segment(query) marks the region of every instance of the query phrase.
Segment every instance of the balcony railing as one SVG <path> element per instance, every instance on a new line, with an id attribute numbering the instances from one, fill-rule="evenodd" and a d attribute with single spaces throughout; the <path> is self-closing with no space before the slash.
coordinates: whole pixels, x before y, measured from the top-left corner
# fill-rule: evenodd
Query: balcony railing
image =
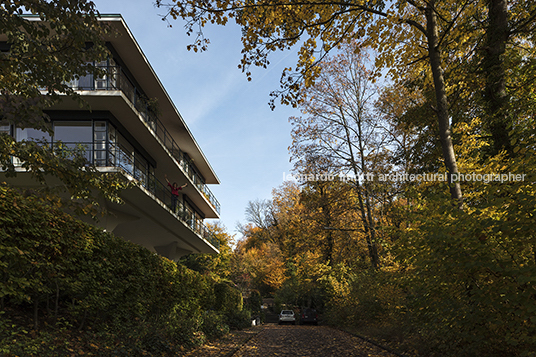
<path id="1" fill-rule="evenodd" d="M 156 178 L 152 173 L 139 169 L 135 162 L 135 158 L 129 155 L 126 150 L 116 144 L 108 143 L 108 148 L 105 150 L 109 159 L 105 161 L 107 167 L 115 167 L 119 168 L 135 179 L 138 184 L 150 192 L 167 207 L 183 222 L 192 230 L 209 242 L 219 250 L 219 241 L 215 236 L 205 225 L 202 219 L 198 218 L 193 210 L 181 201 L 177 200 L 174 205 L 170 189 Z M 88 162 L 101 167 L 104 161 L 96 160 L 96 152 L 102 153 L 103 149 L 100 143 L 84 142 L 62 142 L 60 146 L 54 144 L 54 150 L 63 150 L 61 149 L 82 151 L 84 156 Z"/>
<path id="2" fill-rule="evenodd" d="M 130 82 L 122 70 L 120 66 L 104 66 L 107 74 L 101 78 L 94 78 L 92 74 L 70 82 L 70 86 L 76 90 L 120 90 L 130 101 L 153 133 L 167 149 L 171 155 L 179 164 L 184 172 L 191 180 L 208 201 L 214 208 L 219 215 L 220 211 L 220 204 L 214 195 L 194 168 L 193 163 L 181 149 L 158 118 L 149 100 L 139 93 L 135 86 Z"/>

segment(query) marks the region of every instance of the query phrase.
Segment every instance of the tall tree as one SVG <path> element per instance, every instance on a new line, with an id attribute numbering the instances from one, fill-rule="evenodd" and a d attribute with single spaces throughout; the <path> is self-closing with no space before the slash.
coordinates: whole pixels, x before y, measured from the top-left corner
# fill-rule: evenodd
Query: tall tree
<path id="1" fill-rule="evenodd" d="M 481 49 L 481 69 L 483 73 L 485 85 L 483 96 L 486 116 L 486 127 L 491 135 L 491 154 L 495 155 L 504 150 L 508 151 L 509 156 L 513 156 L 513 146 L 511 142 L 509 133 L 514 123 L 514 116 L 508 112 L 511 110 L 508 77 L 508 68 L 512 52 L 518 52 L 536 29 L 536 6 L 533 2 L 505 0 L 489 0 L 485 2 L 488 14 L 485 24 L 485 35 Z"/>
<path id="2" fill-rule="evenodd" d="M 351 2 L 343 1 L 308 1 L 295 4 L 277 0 L 244 2 L 232 0 L 209 2 L 202 0 L 174 0 L 174 4 L 168 5 L 168 16 L 175 18 L 181 17 L 187 20 L 186 28 L 189 34 L 194 32 L 194 27 L 198 26 L 197 37 L 191 48 L 204 50 L 207 42 L 200 29 L 208 23 L 226 24 L 231 17 L 243 30 L 243 57 L 239 66 L 250 77 L 250 65 L 265 67 L 269 64 L 268 55 L 272 51 L 288 49 L 301 43 L 296 71 L 286 68 L 281 77 L 282 89 L 271 94 L 275 97 L 281 96 L 281 103 L 296 105 L 303 99 L 300 86 L 310 87 L 322 72 L 319 64 L 331 50 L 340 48 L 341 44 L 356 38 L 366 38 L 369 44 L 379 51 L 378 65 L 392 68 L 391 74 L 402 75 L 409 70 L 430 72 L 436 95 L 436 114 L 444 162 L 449 175 L 456 175 L 458 171 L 452 140 L 445 78 L 443 72 L 446 51 L 454 47 L 448 38 L 462 16 L 478 0 L 467 0 L 461 3 L 451 2 L 400 0 L 390 4 L 380 0 Z M 459 182 L 452 182 L 450 189 L 451 195 L 462 207 L 462 192 Z M 420 63 L 428 59 L 428 69 Z M 159 0 L 156 5 L 165 6 Z"/>
<path id="3" fill-rule="evenodd" d="M 372 194 L 372 181 L 377 158 L 382 149 L 383 141 L 378 118 L 372 115 L 372 101 L 377 92 L 372 82 L 372 73 L 367 67 L 366 48 L 360 49 L 357 43 L 344 44 L 339 55 L 326 59 L 320 66 L 322 70 L 314 85 L 303 90 L 305 99 L 299 106 L 306 118 L 291 117 L 293 143 L 290 150 L 299 170 L 307 172 L 312 162 L 319 162 L 318 157 L 326 157 L 332 169 L 343 174 L 349 173 L 356 179 L 351 181 L 355 186 L 358 199 L 358 207 L 366 236 L 372 266 L 376 268 L 379 264 L 376 237 L 376 224 L 373 216 L 374 206 Z M 304 156 L 314 158 L 304 160 Z"/>

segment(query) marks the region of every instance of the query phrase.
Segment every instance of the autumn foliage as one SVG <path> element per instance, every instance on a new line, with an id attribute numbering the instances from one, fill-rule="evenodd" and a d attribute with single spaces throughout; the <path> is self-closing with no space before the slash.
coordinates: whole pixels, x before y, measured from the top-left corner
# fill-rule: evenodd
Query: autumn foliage
<path id="1" fill-rule="evenodd" d="M 358 53 L 369 49 L 357 46 L 326 61 L 316 84 L 306 91 L 308 100 L 301 105 L 303 116 L 290 119 L 293 124 L 291 153 L 300 182 L 287 182 L 273 191 L 272 199 L 267 201 L 262 227 L 252 221 L 240 246 L 240 254 L 267 267 L 270 259 L 278 261 L 282 283 L 279 288 L 273 284 L 270 291 L 281 303 L 296 306 L 313 306 L 324 312 L 324 322 L 346 328 L 387 344 L 406 354 L 427 356 L 532 355 L 536 347 L 535 324 L 536 298 L 536 243 L 533 232 L 536 197 L 534 190 L 535 152 L 533 99 L 528 100 L 523 90 L 509 94 L 525 106 L 523 110 L 511 109 L 508 114 L 516 117 L 509 131 L 511 151 L 505 148 L 498 153 L 484 114 L 487 103 L 476 97 L 460 99 L 460 107 L 453 111 L 452 137 L 459 170 L 462 174 L 463 204 L 452 198 L 450 181 L 438 179 L 445 171 L 437 135 L 437 124 L 428 117 L 434 102 L 431 87 L 417 78 L 375 89 L 364 97 L 369 71 L 353 71 L 349 61 L 362 62 L 366 57 Z M 347 172 L 366 175 L 360 180 L 340 180 Z M 266 255 L 268 245 L 278 247 L 277 258 Z M 333 180 L 317 178 L 328 172 L 338 173 Z M 398 173 L 401 179 L 384 179 Z"/>

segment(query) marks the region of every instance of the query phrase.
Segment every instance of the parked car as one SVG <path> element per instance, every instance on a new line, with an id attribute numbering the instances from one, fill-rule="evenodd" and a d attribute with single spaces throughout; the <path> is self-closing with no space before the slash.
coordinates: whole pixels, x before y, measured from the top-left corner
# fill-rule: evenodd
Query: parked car
<path id="1" fill-rule="evenodd" d="M 310 308 L 306 308 L 302 310 L 300 317 L 300 324 L 306 324 L 310 323 L 311 324 L 318 325 L 318 315 L 315 309 Z"/>
<path id="2" fill-rule="evenodd" d="M 282 323 L 291 323 L 294 325 L 296 322 L 296 318 L 293 310 L 282 310 L 280 314 L 279 315 L 279 322 L 280 326 Z"/>

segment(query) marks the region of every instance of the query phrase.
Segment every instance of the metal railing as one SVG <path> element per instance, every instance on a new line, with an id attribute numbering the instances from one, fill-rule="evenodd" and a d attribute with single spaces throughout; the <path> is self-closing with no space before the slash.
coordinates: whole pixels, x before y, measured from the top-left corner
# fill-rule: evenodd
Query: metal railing
<path id="1" fill-rule="evenodd" d="M 108 148 L 103 150 L 100 143 L 86 142 L 61 142 L 60 147 L 57 141 L 53 147 L 56 152 L 60 152 L 64 147 L 68 157 L 70 150 L 76 151 L 82 154 L 88 162 L 94 164 L 98 167 L 115 167 L 119 168 L 132 177 L 138 184 L 146 189 L 157 199 L 169 209 L 184 223 L 193 231 L 209 242 L 219 250 L 219 241 L 215 236 L 205 225 L 202 219 L 198 218 L 192 208 L 180 200 L 174 200 L 169 188 L 161 182 L 151 173 L 146 170 L 140 170 L 136 164 L 135 158 L 118 144 L 108 143 Z M 104 161 L 95 158 L 94 152 L 106 152 L 108 159 Z"/>
<path id="2" fill-rule="evenodd" d="M 191 180 L 208 201 L 214 208 L 219 215 L 220 213 L 220 204 L 214 195 L 203 180 L 195 170 L 193 163 L 181 149 L 159 119 L 150 101 L 139 93 L 136 88 L 128 79 L 122 70 L 120 66 L 107 66 L 105 70 L 107 74 L 101 78 L 95 78 L 91 75 L 86 76 L 68 83 L 74 90 L 120 90 L 129 100 L 132 103 L 152 132 L 154 136 L 158 138 L 171 155 L 179 164 L 184 172 Z"/>

